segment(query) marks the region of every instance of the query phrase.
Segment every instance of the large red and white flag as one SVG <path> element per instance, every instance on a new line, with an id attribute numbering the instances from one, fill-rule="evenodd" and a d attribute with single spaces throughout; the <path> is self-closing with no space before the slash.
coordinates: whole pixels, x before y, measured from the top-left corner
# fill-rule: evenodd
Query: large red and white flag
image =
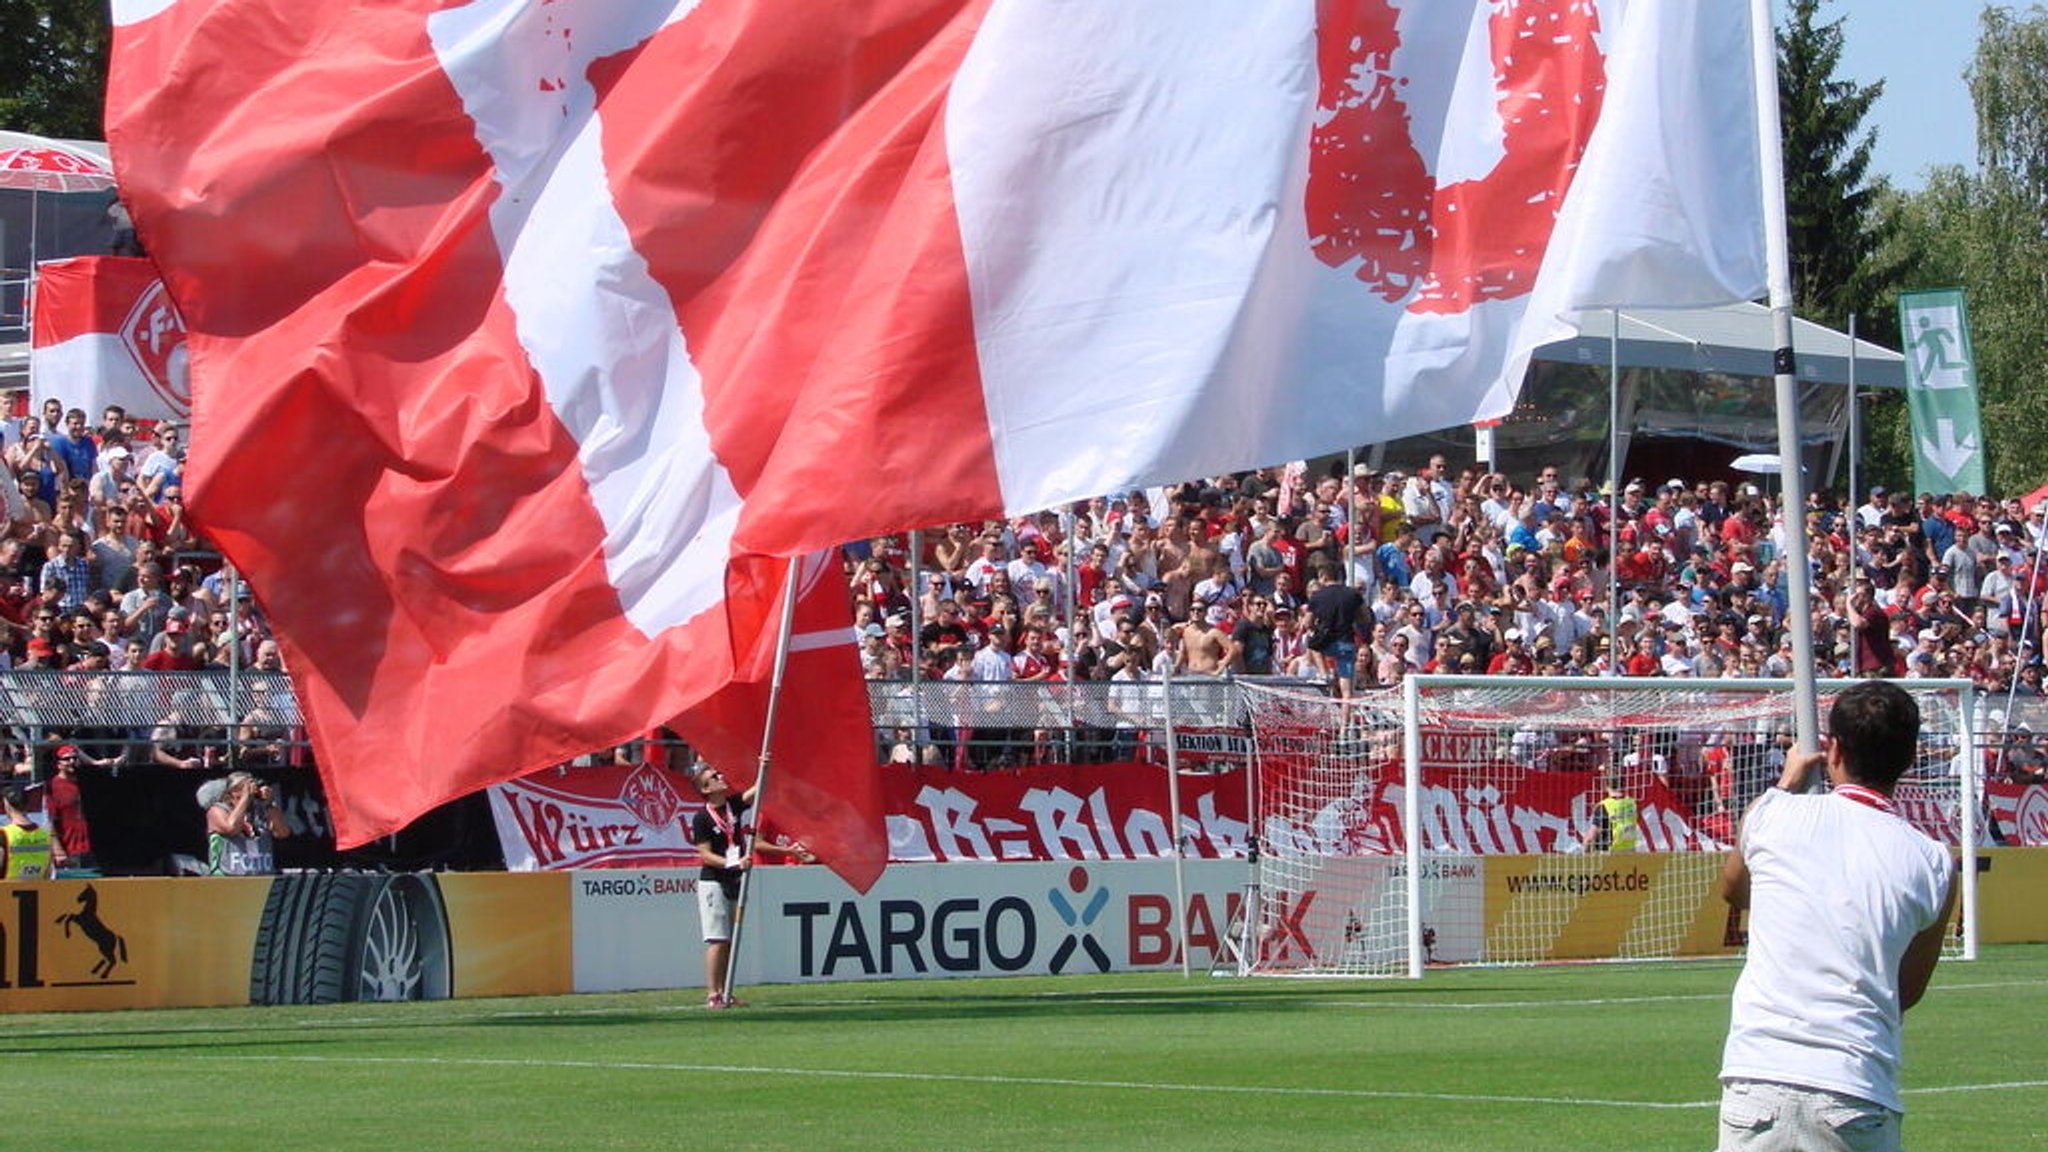
<path id="1" fill-rule="evenodd" d="M 183 419 L 191 412 L 184 325 L 152 262 L 132 257 L 80 257 L 39 264 L 31 313 L 30 391 L 35 405 L 52 398 L 96 414 L 108 405 L 121 405 L 130 415 L 151 420 Z"/>
<path id="2" fill-rule="evenodd" d="M 188 495 L 287 631 L 332 773 L 359 773 L 378 801 L 342 826 L 360 836 L 455 790 L 510 776 L 705 701 L 750 639 L 726 621 L 728 560 L 795 555 L 865 535 L 1276 461 L 1504 413 L 1530 349 L 1568 331 L 1558 317 L 1586 304 L 1695 304 L 1754 296 L 1763 284 L 1762 213 L 1746 9 L 1707 0 L 1129 0 L 843 0 L 802 10 L 755 0 L 117 0 L 109 136 L 132 215 L 190 322 L 197 404 Z"/>

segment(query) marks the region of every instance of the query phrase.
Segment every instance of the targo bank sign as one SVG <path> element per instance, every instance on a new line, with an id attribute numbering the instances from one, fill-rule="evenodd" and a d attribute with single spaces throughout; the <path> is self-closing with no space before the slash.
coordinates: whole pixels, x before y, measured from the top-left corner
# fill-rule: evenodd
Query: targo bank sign
<path id="1" fill-rule="evenodd" d="M 821 868 L 762 868 L 756 873 L 739 958 L 743 983 L 1084 973 L 1176 966 L 1173 868 L 1170 860 L 1022 863 L 893 864 L 868 894 L 857 894 Z M 625 873 L 613 882 L 575 888 L 579 957 L 586 949 L 585 924 L 640 937 L 649 917 L 688 925 L 687 938 L 695 933 L 694 872 Z M 1242 897 L 1245 869 L 1241 861 L 1191 860 L 1184 865 L 1189 962 L 1206 967 L 1222 946 L 1222 939 Z M 596 990 L 600 983 L 579 979 L 579 990 Z"/>

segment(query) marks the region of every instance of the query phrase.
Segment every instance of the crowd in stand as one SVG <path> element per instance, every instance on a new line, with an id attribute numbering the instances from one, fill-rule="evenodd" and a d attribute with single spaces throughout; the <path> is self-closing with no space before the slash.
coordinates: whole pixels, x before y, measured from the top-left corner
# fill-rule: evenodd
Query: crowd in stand
<path id="1" fill-rule="evenodd" d="M 280 652 L 245 587 L 189 529 L 183 509 L 183 429 L 175 424 L 142 425 L 117 406 L 109 406 L 92 426 L 85 411 L 51 399 L 34 415 L 0 421 L 0 457 L 8 473 L 0 487 L 8 527 L 0 539 L 0 668 L 64 671 L 197 671 L 238 666 L 257 671 L 281 671 Z M 207 731 L 183 721 L 174 707 L 147 733 L 91 728 L 43 734 L 45 747 L 19 746 L 13 776 L 41 778 L 51 775 L 50 749 L 68 738 L 75 752 L 101 765 L 152 762 L 191 769 L 225 764 L 226 731 Z M 249 739 L 266 735 L 252 727 L 236 735 Z"/>
<path id="2" fill-rule="evenodd" d="M 195 539 L 186 522 L 182 498 L 183 430 L 172 424 L 143 427 L 118 406 L 106 408 L 91 426 L 86 412 L 52 399 L 37 414 L 0 422 L 0 453 L 9 475 L 0 488 L 8 523 L 0 551 L 0 667 L 84 670 L 197 670 L 240 661 L 254 667 L 268 637 L 248 600 L 230 606 L 232 578 Z"/>
<path id="3" fill-rule="evenodd" d="M 1434 456 L 1418 469 L 1312 474 L 1301 464 L 1098 498 L 1064 511 L 871 541 L 851 550 L 851 574 L 864 662 L 870 677 L 989 681 L 1150 679 L 1166 675 L 1283 675 L 1330 681 L 1341 691 L 1391 686 L 1412 672 L 1558 676 L 1787 677 L 1792 663 L 1780 501 L 1752 483 L 1627 480 L 1613 518 L 1608 493 L 1591 480 L 1565 481 L 1554 467 L 1516 477 Z M 1877 486 L 1860 503 L 1818 491 L 1803 509 L 1810 540 L 1813 644 L 1820 675 L 1965 678 L 1990 691 L 2041 694 L 2040 587 L 2033 569 L 2043 518 L 2014 499 L 1888 492 Z"/>

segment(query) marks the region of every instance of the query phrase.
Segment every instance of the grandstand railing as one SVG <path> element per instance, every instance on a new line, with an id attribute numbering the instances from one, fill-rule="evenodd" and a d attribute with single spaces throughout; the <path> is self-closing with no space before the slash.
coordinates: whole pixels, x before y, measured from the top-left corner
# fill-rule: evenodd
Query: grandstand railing
<path id="1" fill-rule="evenodd" d="M 1102 682 L 869 681 L 867 687 L 880 759 L 901 742 L 916 750 L 1031 746 L 1057 762 L 1121 757 L 1132 745 L 1103 739 L 1119 734 L 1148 743 L 1169 726 L 1192 731 L 1247 728 L 1250 719 L 1236 684 L 1242 681 L 1320 689 L 1320 684 L 1280 677 L 1189 677 L 1172 681 Z M 0 670 L 0 721 L 24 755 L 66 741 L 146 742 L 154 729 L 175 727 L 183 743 L 229 748 L 245 743 L 244 730 L 261 730 L 261 743 L 305 745 L 303 714 L 285 673 L 215 670 L 201 672 Z M 2048 744 L 2048 698 L 2023 696 L 2008 702 L 2003 694 L 1987 692 L 1977 696 L 1976 731 L 1989 765 L 2002 768 L 2008 751 L 2021 761 L 2048 760 L 2048 749 L 2036 745 L 2037 736 Z"/>

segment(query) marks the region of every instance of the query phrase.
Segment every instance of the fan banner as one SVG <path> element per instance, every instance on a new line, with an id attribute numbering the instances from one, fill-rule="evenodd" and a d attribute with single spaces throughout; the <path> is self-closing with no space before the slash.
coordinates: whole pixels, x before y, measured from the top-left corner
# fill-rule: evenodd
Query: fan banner
<path id="1" fill-rule="evenodd" d="M 551 770 L 490 788 L 488 795 L 507 870 L 519 871 L 606 868 L 694 868 L 700 860 L 687 835 L 691 820 L 703 807 L 686 773 L 651 764 L 634 766 L 609 765 Z"/>
<path id="2" fill-rule="evenodd" d="M 145 420 L 183 420 L 191 411 L 185 326 L 153 263 L 133 257 L 79 257 L 39 264 L 36 276 L 31 325 L 30 394 L 34 408 L 51 399 L 96 415 L 110 405 L 122 406 L 130 416 Z"/>
<path id="3" fill-rule="evenodd" d="M 1546 771 L 1504 762 L 1423 765 L 1419 810 L 1423 852 L 1473 855 L 1532 854 L 1579 851 L 1595 822 L 1594 810 L 1605 793 L 1599 772 Z M 1401 815 L 1406 791 L 1399 762 L 1386 759 L 1376 772 L 1361 773 L 1351 794 L 1334 799 L 1304 821 L 1269 816 L 1260 829 L 1266 851 L 1287 855 L 1367 855 L 1405 852 Z M 1624 791 L 1637 802 L 1643 850 L 1657 852 L 1718 851 L 1726 847 L 1710 820 L 1699 816 L 1662 777 L 1646 772 L 1629 775 Z M 1274 780 L 1287 756 L 1277 754 L 1265 771 Z"/>
<path id="4" fill-rule="evenodd" d="M 760 567 L 863 537 L 1317 454 L 1507 413 L 1531 348 L 1573 333 L 1565 314 L 1587 306 L 1701 305 L 1754 297 L 1763 287 L 1762 201 L 1746 10 L 1705 0 L 1273 1 L 853 0 L 789 12 L 760 0 L 115 0 L 107 133 L 128 206 L 188 325 L 195 402 L 186 495 L 195 521 L 248 576 L 285 646 L 346 845 L 393 830 L 439 802 L 677 722 L 691 739 L 744 748 L 777 581 Z M 764 805 L 793 782 L 803 819 L 878 819 L 829 770 L 779 753 Z M 815 748 L 848 714 L 793 698 L 787 709 Z M 805 673 L 789 689 L 839 700 L 855 659 Z M 737 681 L 745 707 L 718 703 Z"/>
<path id="5" fill-rule="evenodd" d="M 897 765 L 876 769 L 887 814 L 891 862 L 1140 859 L 1170 855 L 1170 807 L 1163 768 L 1133 761 L 1090 765 L 1040 765 L 986 772 Z M 493 788 L 490 799 L 509 868 L 680 867 L 648 862 L 669 852 L 694 865 L 683 830 L 701 805 L 682 772 L 603 766 L 540 773 Z M 1502 763 L 1426 766 L 1421 807 L 1426 851 L 1462 855 L 1526 855 L 1579 850 L 1603 792 L 1597 772 L 1528 770 Z M 1400 769 L 1392 762 L 1362 777 L 1357 794 L 1332 803 L 1305 822 L 1269 817 L 1261 827 L 1263 850 L 1283 854 L 1396 855 L 1402 852 Z M 1244 777 L 1239 771 L 1180 775 L 1183 842 L 1191 858 L 1243 858 L 1249 831 Z M 1726 847 L 1712 820 L 1696 818 L 1686 798 L 1652 773 L 1628 784 L 1638 803 L 1646 852 L 1715 852 Z M 2048 844 L 2048 787 L 1990 785 L 1991 807 L 2006 844 Z M 1954 844 L 1954 813 L 1928 800 L 1922 813 L 1910 787 L 1901 793 L 1901 809 L 1929 834 Z M 769 838 L 788 840 L 770 824 Z"/>

